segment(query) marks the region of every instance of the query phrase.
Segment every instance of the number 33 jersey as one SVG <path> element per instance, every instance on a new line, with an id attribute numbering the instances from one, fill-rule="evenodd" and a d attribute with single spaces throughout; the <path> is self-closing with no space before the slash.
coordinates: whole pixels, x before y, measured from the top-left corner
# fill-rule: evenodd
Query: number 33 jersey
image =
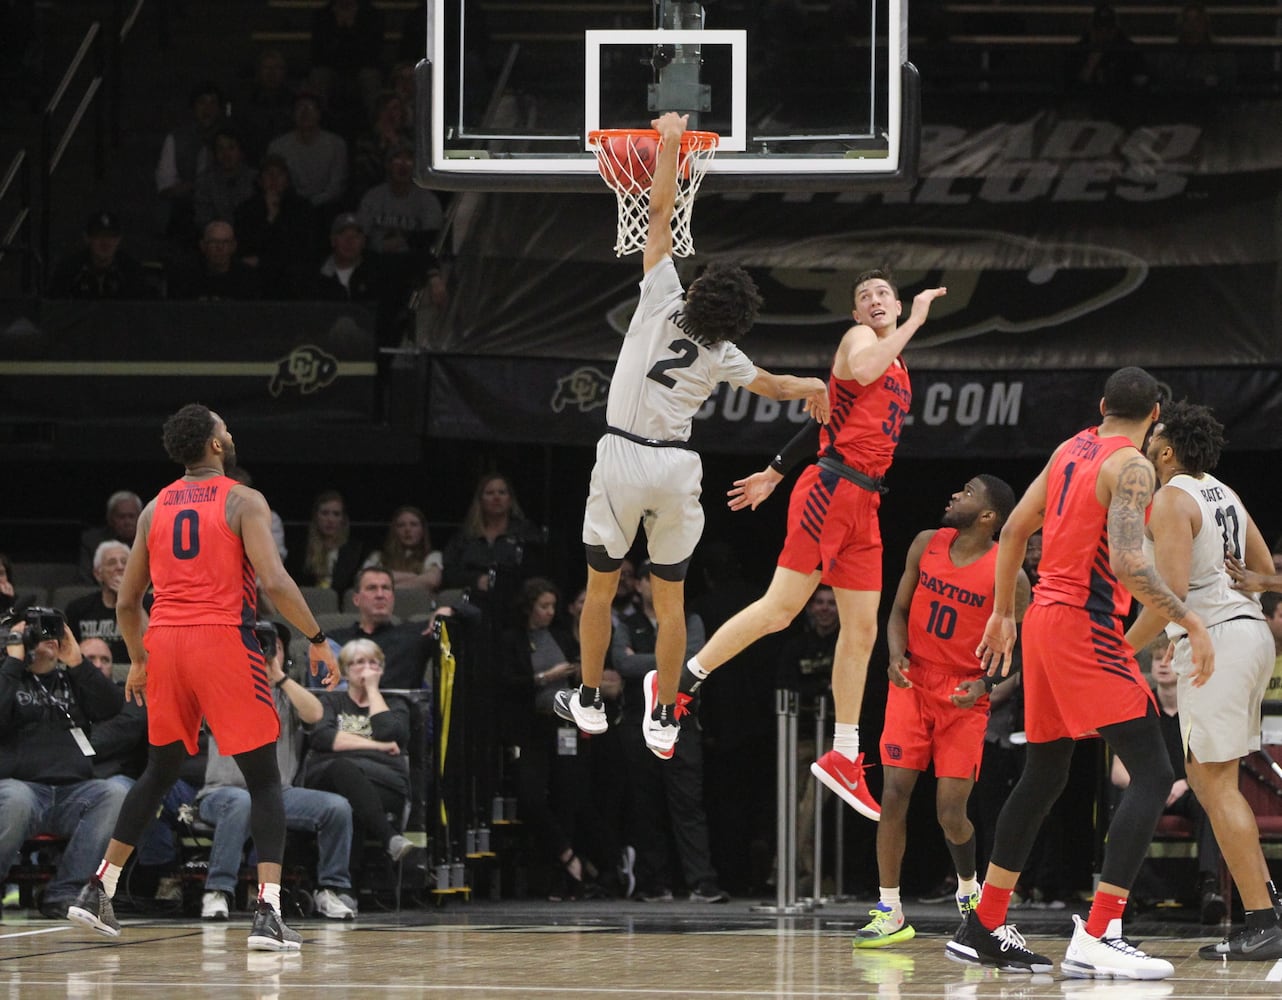
<path id="1" fill-rule="evenodd" d="M 181 478 L 160 491 L 155 500 L 151 524 L 147 538 L 149 562 L 155 597 L 149 620 L 151 625 L 252 625 L 255 619 L 257 594 L 255 574 L 241 540 L 228 525 L 225 514 L 227 498 L 236 481 L 223 475 L 195 481 Z"/>
<path id="2" fill-rule="evenodd" d="M 647 272 L 640 284 L 640 300 L 632 318 L 619 355 L 608 396 L 607 424 L 644 438 L 665 441 L 688 441 L 693 417 L 722 380 L 738 387 L 754 382 L 758 372 L 750 359 L 732 343 L 705 344 L 683 329 L 683 289 L 670 256 Z"/>
<path id="3" fill-rule="evenodd" d="M 908 622 L 908 653 L 912 665 L 928 665 L 941 670 L 977 677 L 983 672 L 975 654 L 991 612 L 998 547 L 994 545 L 980 558 L 965 566 L 955 566 L 950 555 L 950 546 L 958 534 L 955 528 L 939 528 L 932 536 L 920 558 L 918 581 L 910 606 Z"/>

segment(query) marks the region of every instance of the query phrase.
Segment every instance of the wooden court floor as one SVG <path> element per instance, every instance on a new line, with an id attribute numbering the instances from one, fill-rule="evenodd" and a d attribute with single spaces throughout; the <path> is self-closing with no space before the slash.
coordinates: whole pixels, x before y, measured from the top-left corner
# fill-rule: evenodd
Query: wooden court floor
<path id="1" fill-rule="evenodd" d="M 943 947 L 957 920 L 946 908 L 908 907 L 918 938 L 890 949 L 852 950 L 851 931 L 865 922 L 868 904 L 832 904 L 805 916 L 765 916 L 739 900 L 722 906 L 617 902 L 565 904 L 478 903 L 366 916 L 345 925 L 317 919 L 293 923 L 305 938 L 302 953 L 286 956 L 246 951 L 247 918 L 215 925 L 168 919 L 125 919 L 123 936 L 115 941 L 66 923 L 6 912 L 0 927 L 0 999 L 173 997 L 188 1000 L 207 998 L 448 997 L 469 1000 L 540 998 L 660 1000 L 671 998 L 953 998 L 1104 998 L 1108 1000 L 1282 997 L 1282 963 L 1209 963 L 1196 957 L 1196 948 L 1214 938 L 1200 927 L 1151 923 L 1127 930 L 1149 951 L 1174 963 L 1175 977 L 1158 983 L 1120 983 L 997 973 L 945 959 Z M 1068 913 L 1023 924 L 1032 946 L 1059 961 L 1067 942 Z"/>

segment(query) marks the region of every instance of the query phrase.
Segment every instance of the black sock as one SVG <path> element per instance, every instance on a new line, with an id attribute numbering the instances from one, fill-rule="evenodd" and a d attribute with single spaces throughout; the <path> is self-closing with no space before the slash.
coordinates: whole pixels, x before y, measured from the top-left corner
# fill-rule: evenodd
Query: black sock
<path id="1" fill-rule="evenodd" d="M 1254 930 L 1262 930 L 1270 928 L 1278 923 L 1278 917 L 1273 907 L 1267 909 L 1259 910 L 1245 910 L 1245 921 L 1247 928 Z"/>
<path id="2" fill-rule="evenodd" d="M 660 722 L 661 725 L 670 726 L 678 725 L 673 716 L 674 705 L 666 705 L 660 704 L 655 706 L 651 714 L 652 719 Z"/>
<path id="3" fill-rule="evenodd" d="M 581 685 L 579 693 L 580 703 L 582 707 L 591 707 L 598 703 L 600 699 L 599 688 Z"/>
<path id="4" fill-rule="evenodd" d="M 973 833 L 966 843 L 956 844 L 945 838 L 947 846 L 952 858 L 958 878 L 971 879 L 975 877 L 976 870 L 975 838 Z"/>
<path id="5" fill-rule="evenodd" d="M 1282 906 L 1282 899 L 1279 898 L 1278 892 L 1272 879 L 1265 882 L 1274 907 Z"/>
<path id="6" fill-rule="evenodd" d="M 704 679 L 698 678 L 692 673 L 687 665 L 683 664 L 682 670 L 679 682 L 679 692 L 693 696 L 696 694 Z"/>

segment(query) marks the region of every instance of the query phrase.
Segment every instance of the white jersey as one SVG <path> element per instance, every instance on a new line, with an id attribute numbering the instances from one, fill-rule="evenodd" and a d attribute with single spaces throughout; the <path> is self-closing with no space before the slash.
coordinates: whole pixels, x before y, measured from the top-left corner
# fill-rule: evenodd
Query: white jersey
<path id="1" fill-rule="evenodd" d="M 1184 474 L 1175 475 L 1164 488 L 1177 488 L 1187 493 L 1198 503 L 1201 513 L 1201 527 L 1193 539 L 1189 571 L 1189 588 L 1185 603 L 1208 627 L 1234 619 L 1248 617 L 1262 620 L 1263 616 L 1258 597 L 1234 590 L 1224 564 L 1224 554 L 1227 549 L 1240 559 L 1244 554 L 1248 514 L 1240 499 L 1233 490 L 1208 473 L 1197 478 Z M 1167 633 L 1174 638 L 1185 635 L 1185 628 L 1172 622 L 1167 625 Z"/>
<path id="2" fill-rule="evenodd" d="M 653 441 L 688 441 L 693 417 L 721 381 L 740 387 L 753 382 L 758 373 L 750 359 L 732 343 L 724 342 L 710 346 L 698 342 L 682 329 L 683 290 L 671 257 L 667 257 L 645 275 L 640 284 L 640 299 L 624 339 L 608 394 L 607 425 Z"/>

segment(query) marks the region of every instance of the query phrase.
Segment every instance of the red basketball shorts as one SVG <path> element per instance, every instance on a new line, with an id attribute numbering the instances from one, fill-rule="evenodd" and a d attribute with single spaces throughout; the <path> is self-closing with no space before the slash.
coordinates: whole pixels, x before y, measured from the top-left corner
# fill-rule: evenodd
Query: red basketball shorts
<path id="1" fill-rule="evenodd" d="M 1099 727 L 1143 717 L 1154 702 L 1150 689 L 1145 682 L 1117 618 L 1059 604 L 1032 605 L 1023 620 L 1022 635 L 1026 733 L 1030 742 L 1047 742 L 1058 739 L 1096 736 Z"/>
<path id="2" fill-rule="evenodd" d="M 989 699 L 985 694 L 969 709 L 959 709 L 949 701 L 959 683 L 974 676 L 914 663 L 907 674 L 914 687 L 904 689 L 891 684 L 888 693 L 884 725 L 880 744 L 882 764 L 922 772 L 932 763 L 937 777 L 978 779 L 989 713 Z"/>
<path id="3" fill-rule="evenodd" d="M 148 674 L 146 693 L 150 745 L 163 746 L 182 740 L 191 755 L 198 751 L 197 739 L 202 717 L 207 721 L 221 753 L 229 757 L 276 741 L 280 729 L 261 650 L 251 629 L 222 625 L 149 626 L 144 636 Z"/>
<path id="4" fill-rule="evenodd" d="M 823 582 L 835 588 L 858 591 L 880 591 L 882 586 L 882 547 L 878 516 L 880 494 L 866 490 L 816 465 L 811 465 L 801 475 L 791 494 L 788 519 L 788 533 L 777 565 L 807 575 L 821 569 Z"/>

